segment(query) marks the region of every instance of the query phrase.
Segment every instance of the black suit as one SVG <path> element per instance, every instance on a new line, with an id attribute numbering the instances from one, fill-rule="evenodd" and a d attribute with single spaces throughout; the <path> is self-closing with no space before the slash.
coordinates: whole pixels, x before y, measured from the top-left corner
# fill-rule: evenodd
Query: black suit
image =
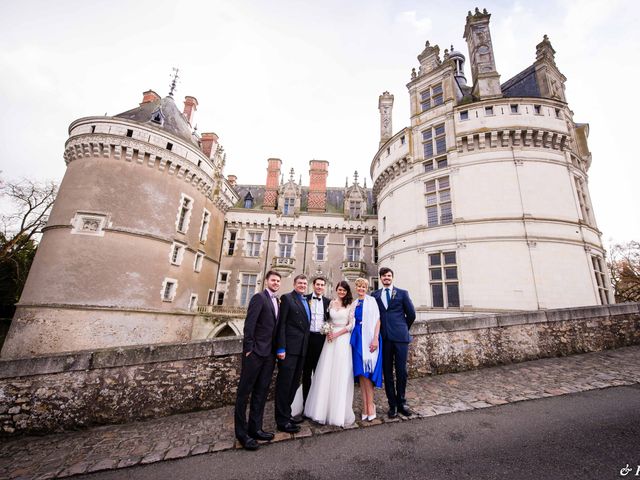
<path id="1" fill-rule="evenodd" d="M 303 303 L 307 301 L 305 297 L 301 300 L 298 292 L 294 291 L 281 297 L 280 311 L 276 347 L 278 351 L 282 349 L 286 352 L 285 359 L 278 362 L 278 372 L 276 382 L 275 416 L 277 425 L 281 427 L 290 422 L 291 416 L 291 405 L 300 382 L 308 344 L 310 321 Z"/>
<path id="2" fill-rule="evenodd" d="M 325 342 L 325 336 L 319 333 L 310 332 L 307 352 L 304 363 L 302 376 L 303 394 L 304 401 L 306 401 L 311 385 L 311 378 L 312 374 L 315 370 Z M 325 322 L 329 320 L 329 313 L 328 311 L 330 302 L 328 298 L 322 296 L 324 319 Z M 313 320 L 313 313 L 316 307 L 314 303 L 318 301 L 313 299 L 316 293 L 305 296 L 310 303 L 312 318 Z"/>
<path id="3" fill-rule="evenodd" d="M 269 387 L 275 366 L 275 338 L 277 330 L 277 318 L 268 289 L 254 295 L 250 301 L 244 326 L 244 334 L 242 364 L 235 407 L 235 435 L 239 440 L 244 441 L 251 435 L 262 429 L 263 414 Z M 248 425 L 246 417 L 246 408 L 249 394 L 251 398 Z"/>

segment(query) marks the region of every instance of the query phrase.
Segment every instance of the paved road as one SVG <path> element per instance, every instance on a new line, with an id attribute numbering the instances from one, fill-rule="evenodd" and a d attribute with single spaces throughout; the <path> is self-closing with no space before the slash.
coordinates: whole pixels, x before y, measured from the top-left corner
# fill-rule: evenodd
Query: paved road
<path id="1" fill-rule="evenodd" d="M 347 433 L 333 434 L 342 429 L 305 422 L 300 433 L 295 435 L 279 433 L 274 442 L 264 452 L 297 452 L 311 442 L 310 437 L 328 437 L 327 442 L 341 444 L 344 452 L 355 457 L 354 447 L 359 441 L 358 432 L 370 429 L 393 433 L 394 423 L 427 425 L 423 433 L 418 429 L 412 434 L 429 460 L 425 465 L 440 465 L 432 459 L 443 458 L 442 469 L 459 461 L 461 452 L 474 451 L 467 447 L 463 449 L 451 439 L 451 446 L 441 439 L 449 439 L 448 432 L 457 432 L 467 437 L 477 431 L 484 434 L 476 439 L 483 447 L 492 434 L 488 426 L 443 428 L 440 435 L 429 436 L 437 417 L 454 413 L 491 411 L 499 405 L 526 403 L 535 400 L 640 384 L 640 345 L 618 349 L 559 358 L 551 358 L 466 372 L 410 379 L 406 396 L 417 415 L 411 418 L 388 419 L 385 414 L 384 391 L 377 390 L 378 419 L 371 423 L 357 421 Z M 0 439 L 0 479 L 8 478 L 17 480 L 58 478 L 156 463 L 169 462 L 187 457 L 197 457 L 226 451 L 244 466 L 245 456 L 234 457 L 233 412 L 232 405 L 207 411 L 194 412 L 122 425 L 98 426 L 79 431 L 47 435 Z M 268 402 L 265 414 L 265 428 L 274 429 L 273 402 Z M 376 435 L 367 440 L 375 446 L 377 440 L 390 449 L 385 435 Z M 391 470 L 395 469 L 394 458 L 389 459 L 384 447 L 380 456 Z M 600 417 L 618 409 L 617 404 L 613 404 L 595 416 Z M 433 448 L 445 445 L 454 457 L 449 457 Z M 361 402 L 357 393 L 353 403 L 358 418 Z M 500 466 L 499 457 L 504 463 L 510 457 L 494 455 L 495 466 Z M 369 473 L 375 467 L 364 464 L 359 469 Z M 508 451 L 511 444 L 507 442 L 499 451 Z M 304 469 L 306 464 L 313 464 L 306 460 L 297 468 Z M 322 454 L 318 461 L 331 461 Z M 175 473 L 173 480 L 184 478 Z M 316 472 L 332 472 L 316 468 Z"/>
<path id="2" fill-rule="evenodd" d="M 489 408 L 382 425 L 265 446 L 257 452 L 232 450 L 80 477 L 89 480 L 102 480 L 127 478 L 135 480 L 186 479 L 328 479 L 347 478 L 351 480 L 388 479 L 478 479 L 559 480 L 564 479 L 599 480 L 624 478 L 619 471 L 628 464 L 635 469 L 625 477 L 634 479 L 635 470 L 640 464 L 640 385 L 618 387 L 528 401 Z"/>

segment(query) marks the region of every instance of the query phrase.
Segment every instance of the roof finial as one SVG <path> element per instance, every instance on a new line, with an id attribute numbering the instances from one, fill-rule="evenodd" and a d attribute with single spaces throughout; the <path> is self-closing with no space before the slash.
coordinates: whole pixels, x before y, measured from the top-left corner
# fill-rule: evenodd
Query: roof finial
<path id="1" fill-rule="evenodd" d="M 358 172 L 357 169 L 354 173 L 354 185 L 358 185 Z"/>
<path id="2" fill-rule="evenodd" d="M 293 166 L 290 171 L 290 179 L 288 180 L 293 181 L 294 177 L 294 173 L 295 173 Z"/>
<path id="3" fill-rule="evenodd" d="M 173 77 L 170 85 L 170 89 L 169 96 L 173 97 L 174 92 L 177 86 L 178 81 L 179 77 L 178 72 L 179 74 L 179 69 L 174 67 L 172 69 L 174 73 L 173 72 Z"/>

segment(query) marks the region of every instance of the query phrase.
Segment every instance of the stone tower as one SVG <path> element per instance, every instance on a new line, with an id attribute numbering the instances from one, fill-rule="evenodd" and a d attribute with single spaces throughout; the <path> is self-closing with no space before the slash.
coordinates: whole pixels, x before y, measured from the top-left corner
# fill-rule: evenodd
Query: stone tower
<path id="1" fill-rule="evenodd" d="M 2 352 L 3 358 L 114 346 L 190 340 L 193 320 L 199 303 L 204 303 L 217 275 L 224 213 L 230 202 L 221 194 L 223 183 L 221 173 L 224 157 L 215 134 L 196 135 L 190 125 L 198 101 L 193 97 L 186 97 L 184 112 L 177 108 L 172 95 L 162 98 L 149 89 L 138 107 L 112 117 L 102 116 L 81 118 L 71 123 L 64 153 L 67 168 Z"/>

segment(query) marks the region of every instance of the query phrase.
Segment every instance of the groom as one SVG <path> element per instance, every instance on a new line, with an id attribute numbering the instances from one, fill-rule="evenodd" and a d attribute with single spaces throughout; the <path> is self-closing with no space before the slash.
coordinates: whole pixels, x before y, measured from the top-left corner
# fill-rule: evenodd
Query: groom
<path id="1" fill-rule="evenodd" d="M 407 407 L 405 395 L 407 380 L 407 363 L 409 344 L 412 339 L 409 330 L 416 317 L 415 310 L 407 291 L 393 286 L 393 271 L 389 268 L 383 267 L 378 271 L 382 288 L 373 292 L 372 296 L 376 299 L 380 311 L 381 321 L 383 371 L 385 390 L 389 406 L 388 415 L 390 419 L 396 417 L 398 412 L 408 417 L 414 413 Z M 395 367 L 395 382 L 394 379 L 394 365 Z"/>
<path id="2" fill-rule="evenodd" d="M 300 428 L 291 417 L 291 406 L 301 379 L 306 354 L 310 331 L 311 312 L 308 301 L 305 296 L 308 284 L 307 277 L 301 274 L 294 278 L 294 290 L 281 297 L 280 313 L 276 343 L 278 363 L 278 372 L 276 380 L 275 416 L 278 430 L 283 432 L 294 433 L 299 432 Z"/>

